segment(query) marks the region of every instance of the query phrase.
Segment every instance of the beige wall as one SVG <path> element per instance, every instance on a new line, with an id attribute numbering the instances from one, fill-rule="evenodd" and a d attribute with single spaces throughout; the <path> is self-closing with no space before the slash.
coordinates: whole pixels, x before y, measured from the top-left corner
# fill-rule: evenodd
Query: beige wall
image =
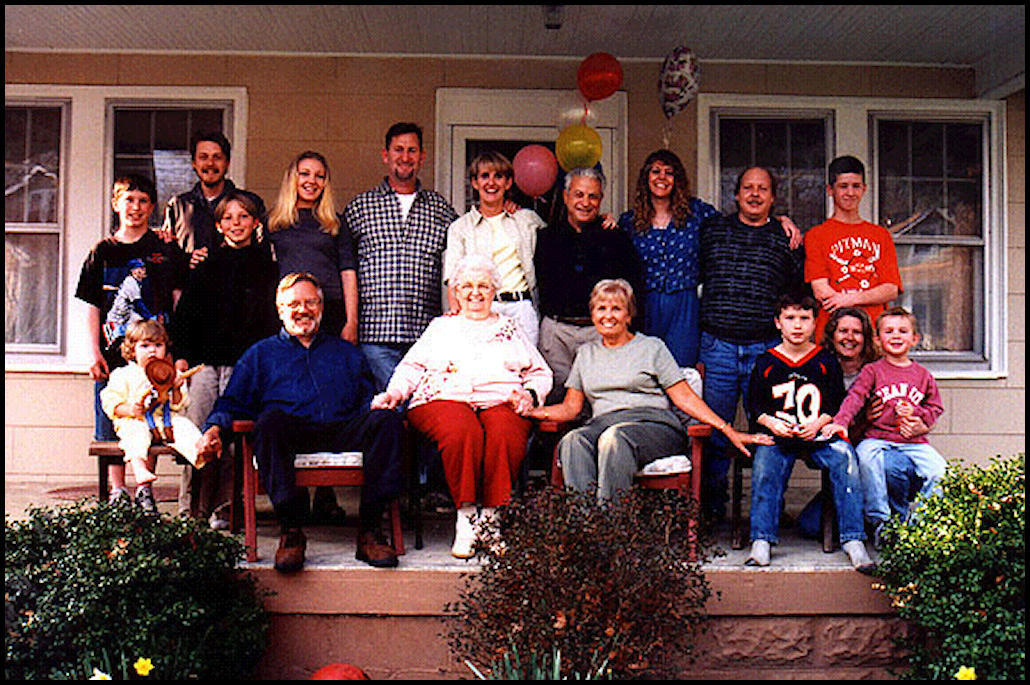
<path id="1" fill-rule="evenodd" d="M 329 157 L 341 204 L 379 181 L 383 172 L 379 156 L 384 130 L 396 120 L 414 120 L 424 127 L 430 160 L 434 154 L 435 94 L 439 87 L 575 89 L 578 60 L 315 57 L 251 56 L 79 55 L 6 52 L 4 81 L 8 84 L 195 86 L 246 87 L 248 98 L 247 187 L 273 200 L 283 168 L 302 149 L 316 149 Z M 981 461 L 996 454 L 1008 455 L 1025 450 L 1025 144 L 1025 96 L 1023 91 L 1007 99 L 1008 171 L 1008 265 L 1009 377 L 1000 380 L 943 382 L 946 411 L 933 442 L 946 456 Z M 91 386 L 84 374 L 5 372 L 5 472 L 7 477 L 38 476 L 69 480 L 93 474 L 94 466 L 85 454 L 91 431 Z M 974 94 L 974 73 L 960 69 L 871 66 L 863 67 L 702 63 L 702 87 L 705 92 L 821 96 L 968 98 Z M 623 62 L 628 108 L 628 168 L 635 171 L 649 152 L 660 146 L 666 122 L 657 101 L 658 62 Z M 696 112 L 691 106 L 674 118 L 670 145 L 696 174 Z M 428 187 L 434 187 L 433 164 L 428 161 L 421 178 Z M 85 255 L 69 255 L 71 278 Z"/>

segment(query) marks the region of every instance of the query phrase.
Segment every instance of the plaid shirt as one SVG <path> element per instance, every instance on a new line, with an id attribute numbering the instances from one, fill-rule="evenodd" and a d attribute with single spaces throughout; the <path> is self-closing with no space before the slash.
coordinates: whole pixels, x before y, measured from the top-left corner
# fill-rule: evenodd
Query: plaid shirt
<path id="1" fill-rule="evenodd" d="M 442 266 L 448 228 L 459 217 L 451 205 L 438 193 L 418 187 L 417 196 L 406 220 L 402 217 L 400 201 L 385 178 L 379 186 L 360 194 L 349 203 L 343 213 L 345 226 L 353 236 L 358 266 L 358 288 L 360 296 L 359 320 L 360 342 L 381 345 L 414 343 L 432 320 L 442 313 Z"/>

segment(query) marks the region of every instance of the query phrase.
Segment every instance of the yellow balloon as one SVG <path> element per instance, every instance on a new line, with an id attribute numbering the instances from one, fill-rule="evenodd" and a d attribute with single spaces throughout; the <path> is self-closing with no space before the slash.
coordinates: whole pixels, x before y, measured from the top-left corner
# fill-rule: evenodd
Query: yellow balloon
<path id="1" fill-rule="evenodd" d="M 602 152 L 602 139 L 595 130 L 584 124 L 573 124 L 564 129 L 560 134 L 556 142 L 555 154 L 560 165 L 567 173 L 575 168 L 592 167 L 600 161 Z"/>

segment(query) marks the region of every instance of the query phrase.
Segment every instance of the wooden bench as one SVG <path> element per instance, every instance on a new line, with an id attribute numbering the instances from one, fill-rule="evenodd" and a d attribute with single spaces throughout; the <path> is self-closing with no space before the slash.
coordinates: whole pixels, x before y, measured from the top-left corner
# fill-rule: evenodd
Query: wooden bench
<path id="1" fill-rule="evenodd" d="M 260 480 L 255 466 L 251 439 L 254 425 L 253 421 L 234 421 L 231 428 L 239 439 L 239 458 L 242 465 L 242 489 L 246 558 L 249 563 L 258 560 L 256 509 L 256 498 L 261 489 Z M 305 459 L 305 455 L 298 455 L 298 460 L 295 464 L 296 483 L 297 487 L 338 486 L 362 486 L 364 482 L 363 472 L 360 464 L 341 463 L 336 465 L 321 465 L 318 459 Z M 405 553 L 399 500 L 394 500 L 389 507 L 391 526 L 391 540 L 395 553 L 399 556 Z M 303 466 L 304 462 L 316 465 Z"/>
<path id="2" fill-rule="evenodd" d="M 124 452 L 120 447 L 118 441 L 94 441 L 90 443 L 89 454 L 97 459 L 98 473 L 98 499 L 103 502 L 107 501 L 109 490 L 108 466 L 124 464 Z M 156 457 L 167 456 L 171 457 L 179 464 L 188 466 L 188 462 L 171 447 L 162 444 L 150 446 L 149 454 Z"/>

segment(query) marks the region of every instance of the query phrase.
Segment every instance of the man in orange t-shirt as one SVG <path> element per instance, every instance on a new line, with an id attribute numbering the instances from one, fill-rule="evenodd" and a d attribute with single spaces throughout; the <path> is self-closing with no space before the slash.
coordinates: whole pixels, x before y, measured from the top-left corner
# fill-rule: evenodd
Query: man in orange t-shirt
<path id="1" fill-rule="evenodd" d="M 853 156 L 844 156 L 834 160 L 829 167 L 827 192 L 833 201 L 833 213 L 830 219 L 808 231 L 805 237 L 805 276 L 820 304 L 815 339 L 820 340 L 829 315 L 837 309 L 852 306 L 862 307 L 873 320 L 903 291 L 894 244 L 890 233 L 885 229 L 862 219 L 858 207 L 866 190 L 864 164 Z"/>

